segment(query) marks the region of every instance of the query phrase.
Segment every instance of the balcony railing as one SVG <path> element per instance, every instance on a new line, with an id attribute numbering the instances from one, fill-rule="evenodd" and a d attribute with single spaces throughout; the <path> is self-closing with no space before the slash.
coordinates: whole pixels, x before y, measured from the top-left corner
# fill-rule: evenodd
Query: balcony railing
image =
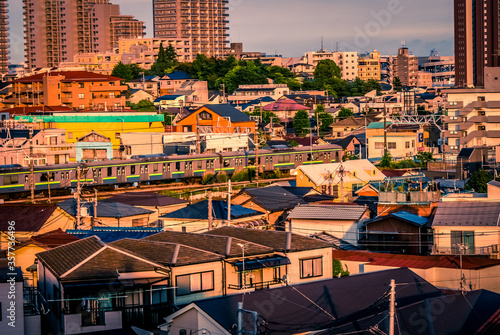
<path id="1" fill-rule="evenodd" d="M 379 192 L 379 203 L 384 204 L 427 204 L 433 202 L 438 202 L 440 198 L 440 193 L 438 192 L 415 191 L 405 192 Z"/>
<path id="2" fill-rule="evenodd" d="M 229 284 L 229 289 L 240 290 L 255 288 L 255 290 L 268 289 L 272 285 L 276 285 L 282 283 L 282 280 L 278 278 L 275 279 L 271 281 L 259 282 L 252 282 L 245 284 L 247 285 L 239 284 L 235 285 L 233 284 Z"/>
<path id="3" fill-rule="evenodd" d="M 498 244 L 486 246 L 480 247 L 468 248 L 462 251 L 456 247 L 451 248 L 449 247 L 443 247 L 433 246 L 432 250 L 432 254 L 458 255 L 462 254 L 467 255 L 488 255 L 486 256 L 498 255 L 500 248 Z"/>

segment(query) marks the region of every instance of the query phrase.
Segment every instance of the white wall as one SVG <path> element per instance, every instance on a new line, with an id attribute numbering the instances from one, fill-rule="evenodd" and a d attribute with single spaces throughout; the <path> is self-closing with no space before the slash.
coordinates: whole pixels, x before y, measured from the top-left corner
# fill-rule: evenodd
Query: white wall
<path id="1" fill-rule="evenodd" d="M 122 316 L 121 311 L 112 311 L 110 312 L 105 312 L 105 325 L 90 326 L 84 327 L 81 326 L 81 314 L 74 314 L 64 315 L 64 327 L 65 335 L 79 334 L 93 332 L 110 330 L 122 328 Z"/>

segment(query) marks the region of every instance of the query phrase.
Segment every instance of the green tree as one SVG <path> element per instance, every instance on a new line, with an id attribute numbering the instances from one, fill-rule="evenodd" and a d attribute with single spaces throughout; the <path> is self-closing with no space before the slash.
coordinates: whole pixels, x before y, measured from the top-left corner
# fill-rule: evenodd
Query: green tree
<path id="1" fill-rule="evenodd" d="M 435 161 L 437 160 L 433 157 L 433 153 L 431 152 L 419 152 L 416 156 L 416 158 L 420 163 L 422 166 L 426 167 L 428 162 Z"/>
<path id="2" fill-rule="evenodd" d="M 119 62 L 119 63 L 115 65 L 111 74 L 112 76 L 117 77 L 123 79 L 124 82 L 130 81 L 136 79 L 140 77 L 142 73 L 142 69 L 136 64 L 125 64 L 121 62 Z"/>
<path id="3" fill-rule="evenodd" d="M 354 115 L 354 112 L 353 114 L 352 110 L 345 108 L 341 108 L 337 116 L 337 119 L 341 120 L 345 119 Z"/>
<path id="4" fill-rule="evenodd" d="M 152 66 L 149 72 L 150 74 L 159 76 L 163 76 L 166 72 L 170 72 L 174 70 L 177 65 L 178 65 L 177 54 L 174 47 L 170 43 L 166 50 L 163 46 L 163 43 L 160 43 L 159 51 L 157 58 L 155 62 Z"/>
<path id="5" fill-rule="evenodd" d="M 346 264 L 345 266 L 345 271 L 343 268 L 341 261 L 336 259 L 333 259 L 332 264 L 333 277 L 341 277 L 348 276 L 351 274 L 350 273 Z"/>
<path id="6" fill-rule="evenodd" d="M 266 123 L 266 124 L 271 122 L 271 117 L 273 121 L 274 122 L 278 122 L 279 120 L 275 113 L 271 111 L 262 110 L 262 122 Z M 252 116 L 259 116 L 259 118 L 261 114 L 260 109 L 254 111 L 250 113 L 246 113 L 247 115 Z"/>
<path id="7" fill-rule="evenodd" d="M 388 152 L 385 152 L 378 166 L 381 168 L 391 168 L 393 165 L 392 158 L 391 154 L 387 151 Z"/>
<path id="8" fill-rule="evenodd" d="M 155 106 L 151 101 L 144 99 L 135 104 L 131 104 L 130 107 L 134 110 L 138 112 L 154 112 L 156 111 L 156 107 Z"/>
<path id="9" fill-rule="evenodd" d="M 289 144 L 291 148 L 296 147 L 299 145 L 295 140 L 292 140 L 292 142 L 291 140 Z"/>
<path id="10" fill-rule="evenodd" d="M 304 110 L 298 110 L 293 119 L 293 124 L 294 130 L 296 134 L 302 134 L 308 131 L 304 128 L 309 128 L 310 126 L 310 122 L 308 113 Z"/>
<path id="11" fill-rule="evenodd" d="M 327 133 L 331 132 L 330 126 L 334 121 L 334 119 L 332 115 L 328 113 L 324 112 L 322 114 L 321 112 L 318 116 L 320 123 L 320 132 L 323 133 Z"/>
<path id="12" fill-rule="evenodd" d="M 319 88 L 324 88 L 325 85 L 335 78 L 340 78 L 341 74 L 341 70 L 340 69 L 335 62 L 329 59 L 326 59 L 319 61 L 314 72 L 314 78 Z"/>
<path id="13" fill-rule="evenodd" d="M 264 84 L 268 83 L 267 76 L 261 72 L 254 62 L 248 61 L 243 65 L 239 65 L 232 69 L 224 76 L 223 81 L 225 84 L 228 93 L 230 94 L 236 90 L 239 85 L 250 84 Z"/>
<path id="14" fill-rule="evenodd" d="M 480 193 L 486 193 L 487 191 L 487 183 L 493 180 L 493 175 L 489 172 L 482 169 L 480 169 L 473 173 L 465 185 L 466 189 L 473 189 L 475 192 Z"/>
<path id="15" fill-rule="evenodd" d="M 401 92 L 402 90 L 402 85 L 401 81 L 399 77 L 394 77 L 393 82 L 393 89 L 397 92 Z"/>

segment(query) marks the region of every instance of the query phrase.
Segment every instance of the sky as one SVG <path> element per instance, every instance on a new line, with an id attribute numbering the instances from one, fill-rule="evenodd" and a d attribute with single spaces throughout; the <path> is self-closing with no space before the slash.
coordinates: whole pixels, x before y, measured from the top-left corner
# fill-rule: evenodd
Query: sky
<path id="1" fill-rule="evenodd" d="M 323 38 L 323 47 L 329 51 L 339 50 L 344 51 L 357 51 L 363 53 L 376 49 L 383 55 L 396 54 L 403 41 L 413 54 L 419 56 L 429 56 L 431 49 L 436 49 L 441 56 L 454 55 L 453 8 L 453 0 L 229 0 L 229 38 L 231 42 L 243 42 L 244 51 L 257 51 L 269 54 L 280 54 L 286 57 L 298 57 L 309 51 L 319 51 Z M 9 6 L 11 57 L 13 63 L 23 62 L 22 0 L 8 0 Z M 152 0 L 111 0 L 112 3 L 121 5 L 121 14 L 130 14 L 145 22 L 147 29 L 147 37 L 152 37 Z"/>

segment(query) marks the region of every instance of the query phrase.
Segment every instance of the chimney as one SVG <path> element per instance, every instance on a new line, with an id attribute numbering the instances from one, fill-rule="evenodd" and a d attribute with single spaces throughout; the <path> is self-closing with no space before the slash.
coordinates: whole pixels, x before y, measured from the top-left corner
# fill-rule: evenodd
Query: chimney
<path id="1" fill-rule="evenodd" d="M 180 244 L 176 244 L 175 247 L 174 252 L 172 258 L 171 264 L 174 265 L 176 264 L 178 256 L 180 249 Z"/>
<path id="2" fill-rule="evenodd" d="M 286 247 L 286 251 L 289 251 L 291 249 L 292 239 L 292 234 L 291 232 L 287 232 Z"/>
<path id="3" fill-rule="evenodd" d="M 230 255 L 232 243 L 232 237 L 228 237 L 226 247 L 225 255 L 228 256 Z"/>

